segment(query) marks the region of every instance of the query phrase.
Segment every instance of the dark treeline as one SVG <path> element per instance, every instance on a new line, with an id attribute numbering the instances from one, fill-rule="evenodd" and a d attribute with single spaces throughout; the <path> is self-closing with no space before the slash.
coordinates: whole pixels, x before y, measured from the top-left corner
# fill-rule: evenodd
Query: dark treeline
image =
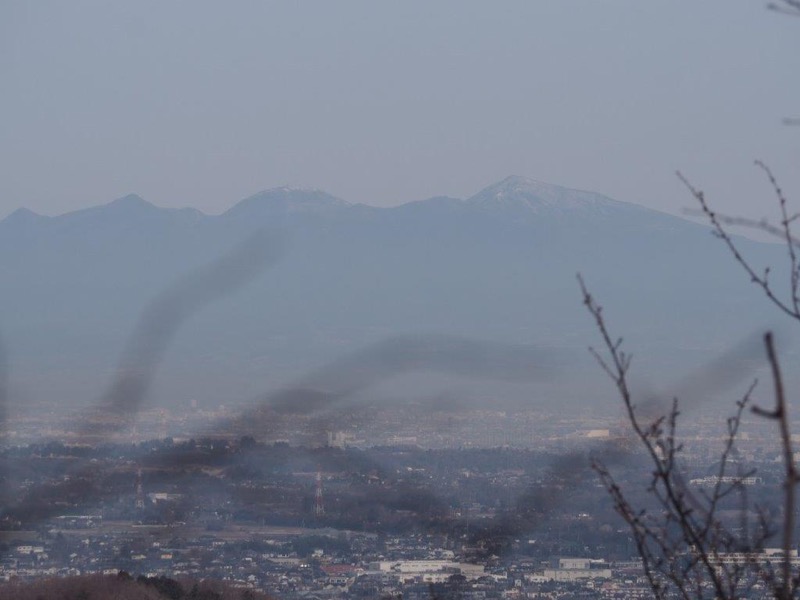
<path id="1" fill-rule="evenodd" d="M 163 576 L 148 577 L 141 575 L 135 578 L 125 572 L 114 575 L 95 575 L 55 578 L 47 578 L 30 582 L 13 582 L 0 584 L 0 596 L 5 600 L 106 600 L 112 598 L 116 600 L 269 600 L 269 596 L 248 589 L 244 590 L 235 588 L 220 582 L 185 580 L 178 580 Z"/>

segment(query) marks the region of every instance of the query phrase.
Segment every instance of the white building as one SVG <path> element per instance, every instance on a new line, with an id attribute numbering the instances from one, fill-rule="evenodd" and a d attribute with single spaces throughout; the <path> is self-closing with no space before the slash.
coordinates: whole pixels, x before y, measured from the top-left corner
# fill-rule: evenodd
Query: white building
<path id="1" fill-rule="evenodd" d="M 585 558 L 580 558 L 562 557 L 553 561 L 551 568 L 545 569 L 542 575 L 535 578 L 545 581 L 569 582 L 592 579 L 611 579 L 612 574 L 611 570 L 605 561 Z"/>
<path id="2" fill-rule="evenodd" d="M 445 581 L 454 574 L 460 574 L 468 580 L 474 580 L 486 575 L 484 566 L 480 565 L 443 560 L 404 560 L 400 561 L 382 561 L 370 563 L 369 570 L 374 572 L 394 575 L 401 581 L 408 581 L 419 580 L 426 583 L 436 583 Z"/>

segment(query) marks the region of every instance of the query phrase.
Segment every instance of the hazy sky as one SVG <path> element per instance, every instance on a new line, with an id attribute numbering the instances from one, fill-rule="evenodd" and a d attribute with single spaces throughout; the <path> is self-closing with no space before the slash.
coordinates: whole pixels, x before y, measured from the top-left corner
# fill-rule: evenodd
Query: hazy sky
<path id="1" fill-rule="evenodd" d="M 331 2 L 10 1 L 0 3 L 0 218 L 21 205 L 50 215 L 101 203 L 133 191 L 160 206 L 194 206 L 209 213 L 221 212 L 250 193 L 280 185 L 321 188 L 350 201 L 390 205 L 437 195 L 465 197 L 511 173 L 601 193 L 675 213 L 692 203 L 673 174 L 680 167 L 725 210 L 756 216 L 769 213 L 771 197 L 761 175 L 751 165 L 754 158 L 767 160 L 800 206 L 800 127 L 783 126 L 782 117 L 800 116 L 800 20 L 770 12 L 762 0 L 623 0 Z"/>

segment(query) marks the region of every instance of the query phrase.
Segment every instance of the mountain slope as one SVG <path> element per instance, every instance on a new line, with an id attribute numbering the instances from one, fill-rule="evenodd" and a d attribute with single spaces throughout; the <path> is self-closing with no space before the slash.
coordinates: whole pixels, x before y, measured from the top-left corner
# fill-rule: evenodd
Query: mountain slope
<path id="1" fill-rule="evenodd" d="M 153 400 L 182 403 L 191 397 L 207 403 L 242 400 L 315 367 L 395 335 L 432 332 L 569 351 L 569 369 L 582 369 L 581 376 L 549 389 L 547 394 L 581 398 L 595 370 L 583 351 L 596 335 L 581 306 L 574 274 L 580 270 L 606 307 L 614 326 L 644 358 L 644 365 L 663 378 L 704 359 L 769 320 L 774 315 L 705 228 L 678 218 L 588 192 L 581 192 L 513 176 L 463 200 L 439 197 L 387 209 L 351 204 L 319 191 L 279 188 L 254 195 L 217 217 L 190 209 L 162 210 L 133 195 L 99 207 L 55 217 L 42 217 L 21 210 L 0 223 L 0 326 L 11 357 L 16 387 L 31 399 L 85 402 L 100 396 L 141 313 L 152 299 L 226 254 L 259 229 L 286 239 L 280 260 L 241 289 L 193 312 L 169 340 L 153 391 Z M 757 262 L 779 264 L 782 254 L 773 246 L 742 242 Z M 246 264 L 232 263 L 231 268 L 251 268 Z M 171 323 L 161 325 L 171 335 Z"/>

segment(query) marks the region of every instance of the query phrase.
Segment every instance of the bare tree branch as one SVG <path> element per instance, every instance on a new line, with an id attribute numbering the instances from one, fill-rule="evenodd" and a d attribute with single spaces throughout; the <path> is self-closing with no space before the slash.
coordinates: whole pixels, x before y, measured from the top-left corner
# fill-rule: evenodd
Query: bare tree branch
<path id="1" fill-rule="evenodd" d="M 769 280 L 770 269 L 766 268 L 761 274 L 744 256 L 723 224 L 749 224 L 748 220 L 733 219 L 719 215 L 710 207 L 702 190 L 696 189 L 680 171 L 677 175 L 700 205 L 702 213 L 706 216 L 713 228 L 715 235 L 724 242 L 735 259 L 748 274 L 752 282 L 760 287 L 771 302 L 787 315 L 800 322 L 800 298 L 798 298 L 798 285 L 800 281 L 798 270 L 798 261 L 794 246 L 799 242 L 792 234 L 791 225 L 795 218 L 789 216 L 784 196 L 774 177 L 767 167 L 759 161 L 756 165 L 765 170 L 776 194 L 782 211 L 781 227 L 777 228 L 765 222 L 758 222 L 757 227 L 784 239 L 787 249 L 790 271 L 790 297 L 788 301 L 780 298 L 775 292 Z"/>
<path id="2" fill-rule="evenodd" d="M 736 412 L 726 420 L 726 436 L 712 489 L 695 494 L 686 483 L 679 460 L 683 447 L 678 437 L 678 400 L 674 399 L 668 413 L 644 420 L 634 404 L 628 381 L 630 357 L 610 333 L 601 310 L 579 275 L 583 301 L 595 322 L 605 347 L 603 353 L 593 349 L 592 353 L 616 385 L 634 435 L 645 451 L 652 469 L 647 492 L 655 504 L 655 509 L 635 508 L 602 461 L 595 460 L 592 465 L 612 500 L 616 511 L 628 525 L 644 566 L 645 576 L 656 598 L 678 597 L 687 598 L 707 597 L 710 592 L 716 598 L 744 598 L 759 583 L 766 585 L 772 598 L 786 599 L 794 597 L 800 583 L 800 575 L 793 573 L 792 563 L 795 499 L 795 488 L 798 478 L 793 456 L 784 389 L 771 332 L 764 338 L 774 383 L 776 406 L 772 411 L 753 406 L 752 413 L 778 421 L 784 467 L 784 512 L 781 528 L 783 535 L 781 560 L 774 563 L 763 552 L 767 542 L 778 533 L 769 514 L 761 508 L 749 506 L 745 480 L 756 472 L 737 465 L 736 475 L 728 474 L 743 416 L 758 382 L 753 382 L 736 405 Z M 738 527 L 724 513 L 738 497 L 739 509 Z"/>
<path id="3" fill-rule="evenodd" d="M 768 360 L 772 372 L 776 405 L 773 411 L 767 411 L 758 407 L 753 406 L 753 412 L 767 418 L 778 421 L 783 452 L 783 462 L 785 471 L 784 482 L 783 548 L 782 576 L 780 583 L 780 598 L 787 599 L 793 596 L 793 580 L 791 573 L 790 553 L 792 549 L 792 539 L 794 528 L 795 490 L 798 479 L 794 458 L 788 422 L 788 417 L 784 391 L 780 368 L 774 346 L 772 332 L 767 332 L 764 337 Z"/>

